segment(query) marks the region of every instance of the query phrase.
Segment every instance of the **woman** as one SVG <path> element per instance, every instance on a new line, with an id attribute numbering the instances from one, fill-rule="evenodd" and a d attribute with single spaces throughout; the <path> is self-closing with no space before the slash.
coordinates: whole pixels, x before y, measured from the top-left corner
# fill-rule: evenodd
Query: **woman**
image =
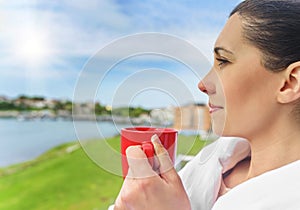
<path id="1" fill-rule="evenodd" d="M 218 141 L 202 150 L 178 175 L 171 165 L 170 161 L 156 136 L 152 137 L 159 162 L 160 177 L 154 172 L 148 162 L 144 160 L 145 156 L 139 147 L 132 147 L 127 150 L 130 164 L 130 172 L 124 183 L 116 202 L 114 210 L 125 209 L 211 209 L 215 210 L 224 209 L 300 209 L 300 118 L 300 0 L 246 0 L 238 5 L 233 11 L 223 30 L 216 41 L 214 51 L 214 63 L 213 67 L 206 77 L 199 83 L 199 89 L 209 96 L 209 106 L 215 132 L 223 136 Z M 146 175 L 152 176 L 141 179 L 137 178 Z M 243 138 L 231 138 L 225 136 L 237 136 Z"/>

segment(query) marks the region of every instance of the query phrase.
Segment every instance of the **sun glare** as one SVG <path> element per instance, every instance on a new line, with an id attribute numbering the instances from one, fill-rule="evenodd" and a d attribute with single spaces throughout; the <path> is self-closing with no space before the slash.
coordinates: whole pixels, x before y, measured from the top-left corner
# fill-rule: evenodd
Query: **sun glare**
<path id="1" fill-rule="evenodd" d="M 46 64 L 49 56 L 50 56 L 49 38 L 46 33 L 47 32 L 40 30 L 35 29 L 37 28 L 25 28 L 27 29 L 22 31 L 24 32 L 18 36 L 16 36 L 16 40 L 14 44 L 15 45 L 14 50 L 16 56 L 21 63 L 26 65 L 30 67 L 34 67 L 41 66 Z"/>

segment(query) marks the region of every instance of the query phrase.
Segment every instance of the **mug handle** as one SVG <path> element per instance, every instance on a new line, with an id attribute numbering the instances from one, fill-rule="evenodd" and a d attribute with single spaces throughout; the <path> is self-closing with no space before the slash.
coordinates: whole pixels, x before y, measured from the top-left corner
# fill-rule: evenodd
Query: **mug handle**
<path id="1" fill-rule="evenodd" d="M 148 159 L 148 161 L 152 168 L 154 167 L 154 148 L 152 144 L 153 143 L 147 142 L 143 142 L 142 145 L 142 149 L 146 155 Z"/>

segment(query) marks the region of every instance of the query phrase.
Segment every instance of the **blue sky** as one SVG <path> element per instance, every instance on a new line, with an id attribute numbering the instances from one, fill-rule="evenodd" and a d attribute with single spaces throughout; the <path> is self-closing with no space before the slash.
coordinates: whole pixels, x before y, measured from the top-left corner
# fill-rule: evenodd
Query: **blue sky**
<path id="1" fill-rule="evenodd" d="M 188 42 L 199 49 L 208 61 L 212 61 L 212 49 L 215 39 L 225 23 L 229 13 L 240 0 L 216 0 L 206 1 L 192 0 L 172 1 L 150 0 L 140 1 L 126 0 L 46 0 L 42 1 L 34 0 L 0 0 L 0 95 L 15 97 L 21 94 L 51 98 L 73 100 L 74 91 L 81 72 L 99 51 L 105 47 L 126 36 L 139 33 L 152 32 L 170 34 Z M 85 100 L 96 100 L 107 105 L 138 105 L 146 107 L 160 107 L 178 103 L 205 102 L 207 97 L 197 91 L 197 78 L 181 63 L 165 57 L 144 55 L 125 59 L 114 66 L 108 73 L 104 80 L 99 81 L 97 92 L 93 97 L 82 98 Z M 133 91 L 128 99 L 123 99 L 127 94 L 126 89 Z M 115 51 L 107 55 L 112 57 L 119 53 Z M 134 87 L 143 87 L 141 91 L 133 90 Z M 169 90 L 165 89 L 168 85 L 174 87 Z M 142 84 L 148 84 L 149 88 L 145 86 L 138 86 Z M 186 87 L 189 93 L 184 92 Z M 193 97 L 185 97 L 189 94 Z M 133 48 L 138 46 L 128 46 Z"/>

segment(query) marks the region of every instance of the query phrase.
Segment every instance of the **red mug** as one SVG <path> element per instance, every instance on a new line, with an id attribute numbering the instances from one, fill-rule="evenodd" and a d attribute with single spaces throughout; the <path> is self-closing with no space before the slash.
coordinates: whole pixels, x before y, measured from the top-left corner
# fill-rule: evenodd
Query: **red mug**
<path id="1" fill-rule="evenodd" d="M 177 145 L 177 130 L 170 128 L 166 128 L 144 127 L 131 127 L 129 128 L 123 128 L 121 131 L 121 144 L 122 164 L 122 168 L 123 178 L 125 178 L 128 172 L 128 164 L 126 156 L 126 150 L 129 146 L 140 145 L 145 153 L 150 163 L 153 167 L 153 162 L 154 150 L 153 146 L 151 142 L 151 137 L 155 134 L 158 136 L 162 144 L 167 150 L 174 165 L 175 160 Z"/>

